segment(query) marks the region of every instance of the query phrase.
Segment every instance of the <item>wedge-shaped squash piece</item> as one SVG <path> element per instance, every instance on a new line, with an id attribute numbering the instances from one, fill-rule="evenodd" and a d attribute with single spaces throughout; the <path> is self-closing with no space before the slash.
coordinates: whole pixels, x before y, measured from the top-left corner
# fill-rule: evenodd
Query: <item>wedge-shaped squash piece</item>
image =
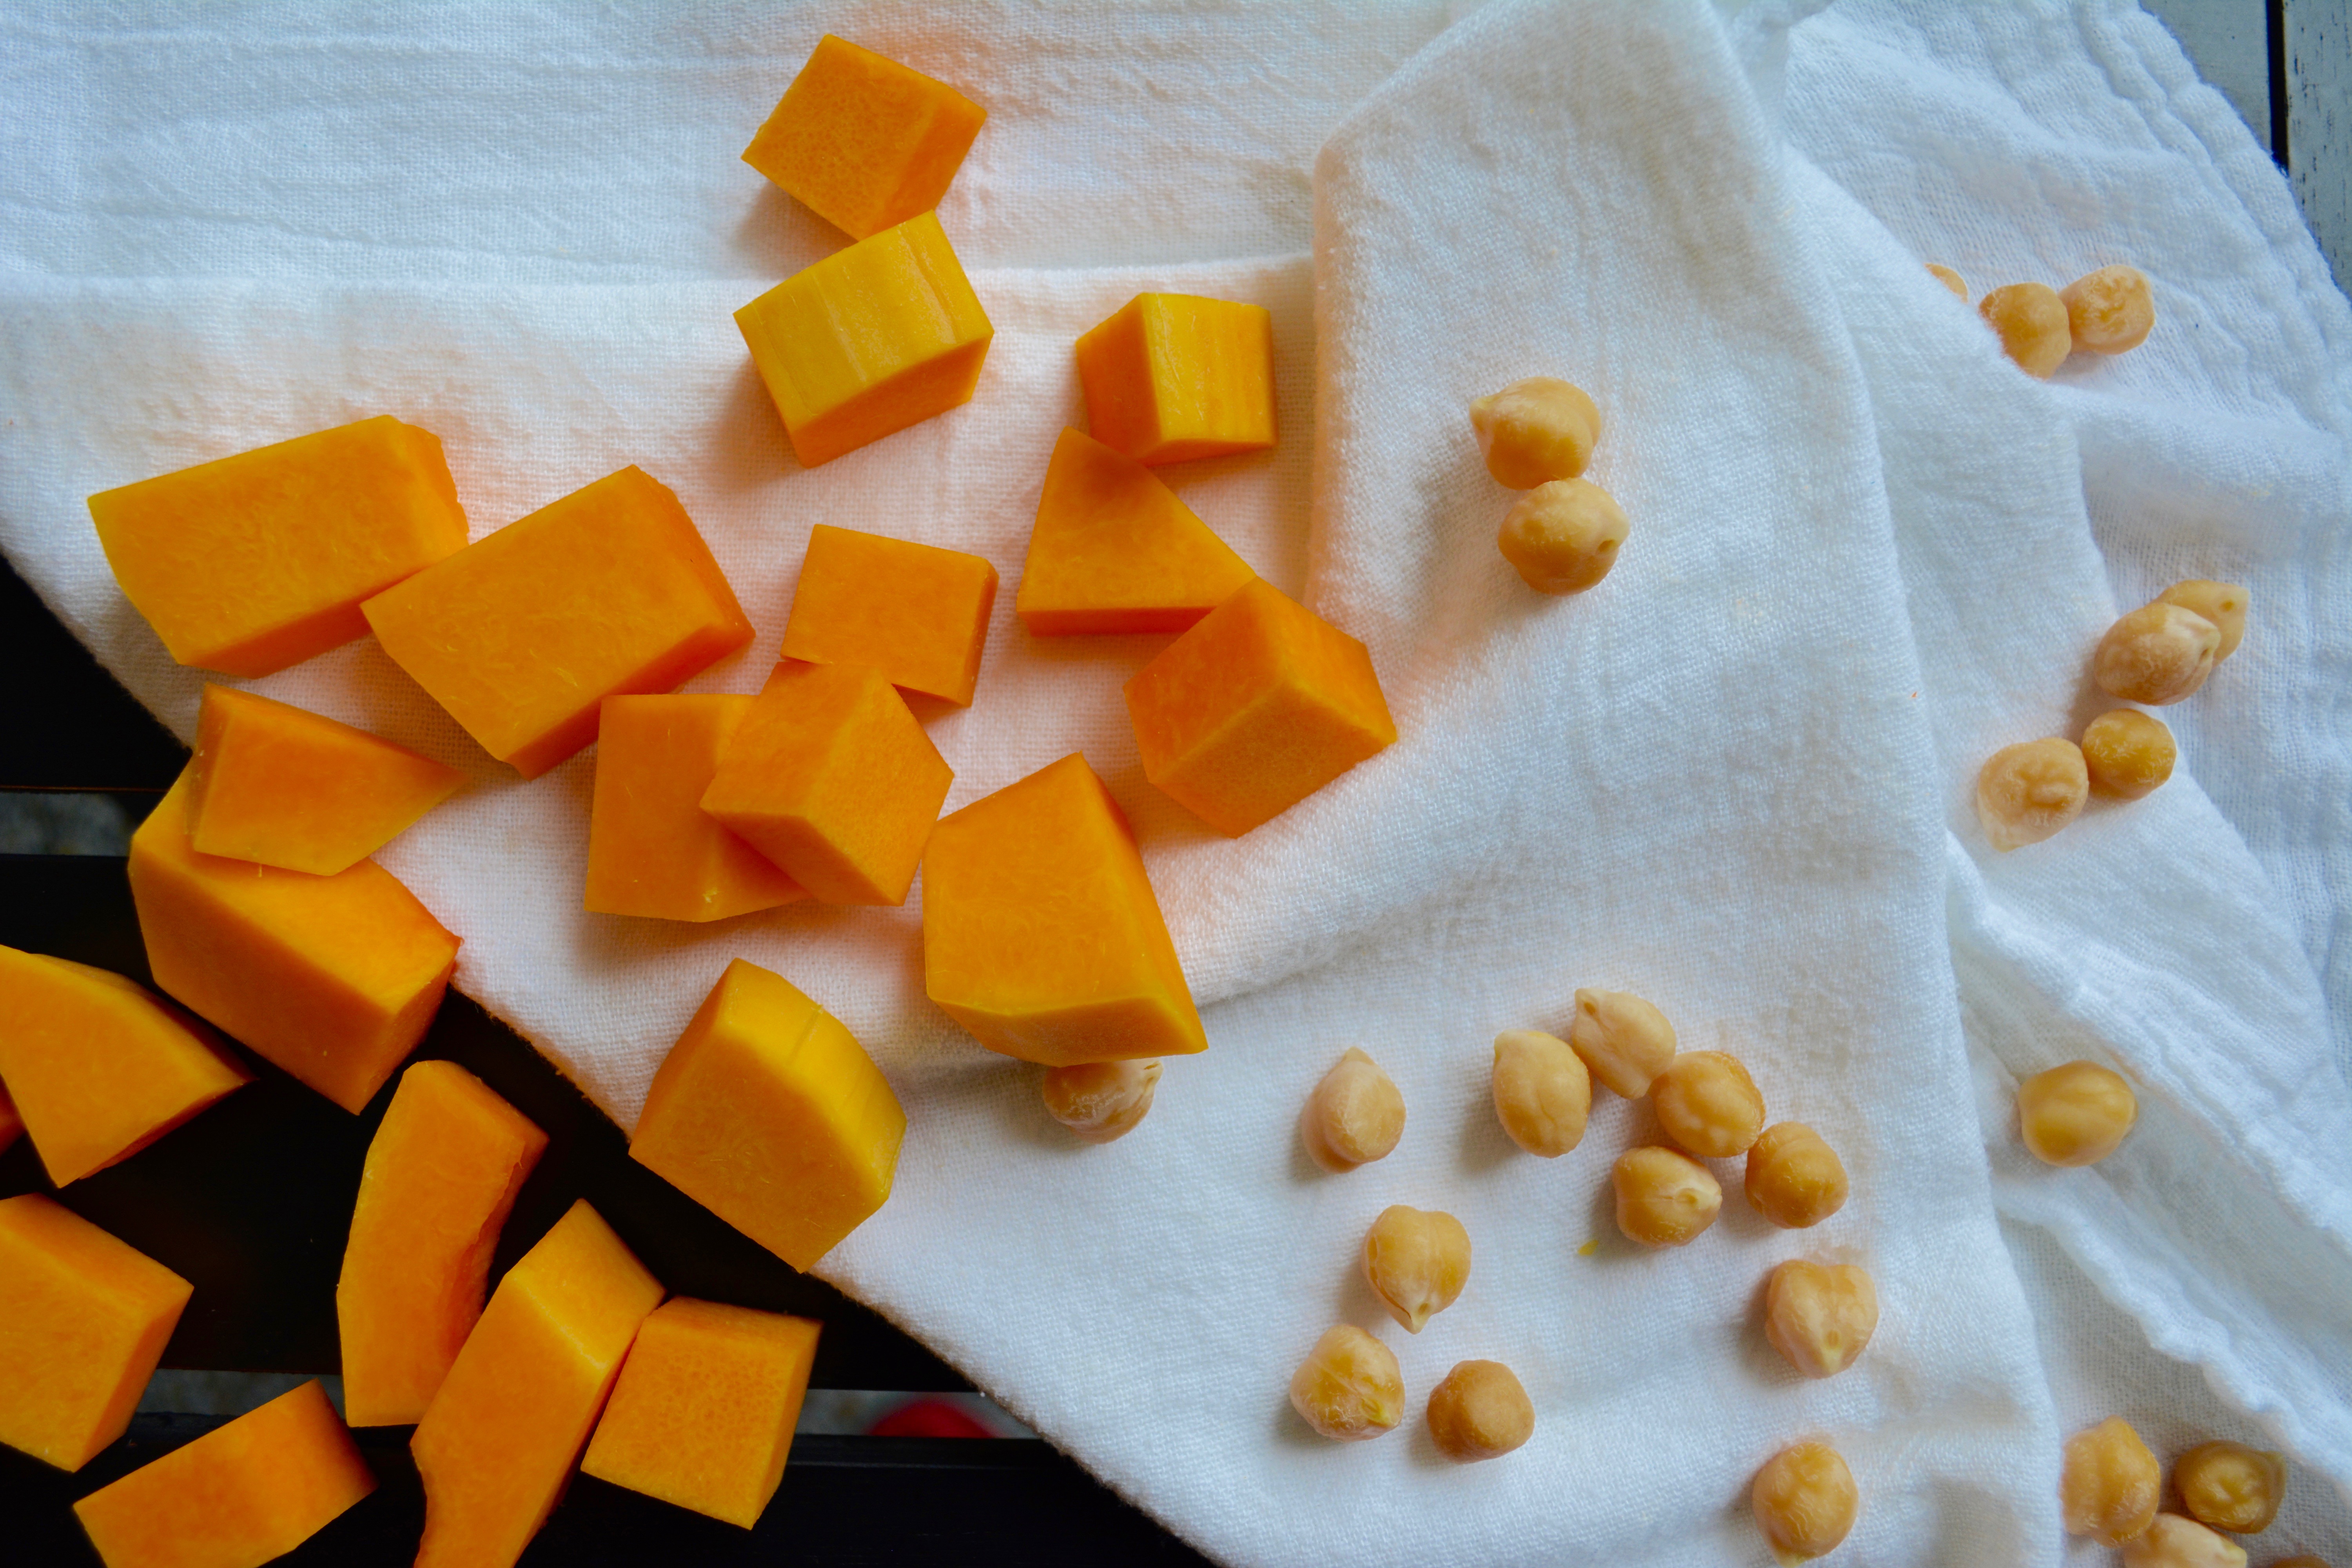
<path id="1" fill-rule="evenodd" d="M 22 1119 L 4 1084 L 0 1082 L 0 1153 L 4 1153 L 22 1135 L 24 1129 Z"/>
<path id="2" fill-rule="evenodd" d="M 1126 817 L 1082 755 L 1072 754 L 940 820 L 925 856 L 923 931 L 926 987 L 929 997 L 992 1051 L 1053 1066 L 1199 1052 L 1206 1038 Z"/>
<path id="3" fill-rule="evenodd" d="M 730 740 L 700 804 L 704 812 L 746 840 L 816 898 L 831 903 L 899 905 L 905 900 L 953 773 L 882 672 L 865 665 L 791 664 L 775 671 Z"/>
<path id="4" fill-rule="evenodd" d="M 366 635 L 360 602 L 465 547 L 467 527 L 437 437 L 384 415 L 93 495 L 88 501 L 105 553 L 126 596 L 152 625 L 175 661 L 247 678 L 264 676 Z"/>
<path id="5" fill-rule="evenodd" d="M 151 970 L 160 988 L 348 1111 L 359 1112 L 429 1027 L 454 967 L 459 943 L 394 876 L 368 859 L 331 877 L 319 877 L 199 854 L 187 842 L 188 781 L 184 773 L 132 837 L 129 876 Z"/>
<path id="6" fill-rule="evenodd" d="M 631 1156 L 787 1262 L 804 1271 L 881 1206 L 889 1194 L 907 1120 L 887 1080 L 848 1030 L 782 977 L 738 959 L 730 963 L 656 1073 L 630 1145 Z"/>
<path id="7" fill-rule="evenodd" d="M 927 212 L 878 232 L 809 267 L 735 311 L 735 319 L 801 463 L 811 468 L 970 401 L 993 331 L 934 214 Z"/>
<path id="8" fill-rule="evenodd" d="M 438 1059 L 417 1062 L 405 1070 L 368 1150 L 336 1294 L 346 1413 L 352 1426 L 407 1425 L 420 1420 L 482 1311 L 491 1256 L 516 1194 L 547 1145 L 546 1135 L 463 1067 Z"/>
<path id="9" fill-rule="evenodd" d="M 60 1186 L 126 1159 L 251 1079 L 205 1026 L 121 975 L 64 960 L 0 946 L 0 1071 L 51 1181 Z"/>
<path id="10" fill-rule="evenodd" d="M 1078 339 L 1076 354 L 1093 435 L 1103 443 L 1149 466 L 1270 447 L 1276 441 L 1271 316 L 1263 306 L 1177 294 L 1145 292 Z"/>
<path id="11" fill-rule="evenodd" d="M 702 811 L 700 804 L 726 745 L 752 706 L 753 698 L 736 695 L 656 695 L 606 698 L 600 724 L 584 906 L 589 911 L 707 922 L 804 899 L 808 892 L 759 851 Z"/>
<path id="12" fill-rule="evenodd" d="M 752 1528 L 778 1487 L 807 1385 L 822 1324 L 817 1321 L 680 1297 L 665 1303 L 645 1321 L 582 1464 L 586 1474 L 742 1527 Z"/>
<path id="13" fill-rule="evenodd" d="M 596 739 L 599 702 L 608 695 L 666 691 L 751 640 L 752 628 L 690 518 L 668 489 L 633 465 L 596 481 L 497 531 L 362 606 L 383 647 L 491 754 L 530 778 L 541 775 Z"/>
<path id="14" fill-rule="evenodd" d="M 1034 636 L 1171 632 L 1187 629 L 1255 576 L 1254 571 L 1144 465 L 1076 429 L 1063 430 L 1048 468 L 1016 600 L 1016 614 Z"/>
<path id="15" fill-rule="evenodd" d="M 319 875 L 333 875 L 365 858 L 462 786 L 464 773 L 352 726 L 255 694 L 207 684 L 190 771 L 190 839 L 197 851 Z"/>
<path id="16" fill-rule="evenodd" d="M 551 1513 L 597 1420 L 640 1323 L 660 1300 L 664 1289 L 584 1199 L 575 1205 L 504 1277 L 417 1427 L 411 1445 L 426 1496 L 426 1520 L 417 1568 L 509 1568 Z"/>
<path id="17" fill-rule="evenodd" d="M 312 1380 L 152 1462 L 75 1503 L 75 1510 L 107 1568 L 248 1568 L 289 1553 L 373 1491 L 378 1484 L 319 1382 Z"/>
<path id="18" fill-rule="evenodd" d="M 1218 830 L 1235 837 L 1258 826 L 1395 741 L 1397 733 L 1365 647 L 1260 580 L 1250 584 L 1158 655 L 1125 684 L 1127 701 L 1148 779 Z"/>
<path id="19" fill-rule="evenodd" d="M 942 82 L 837 37 L 826 34 L 742 155 L 743 161 L 853 237 L 862 238 L 938 206 L 985 119 L 985 110 Z"/>
<path id="20" fill-rule="evenodd" d="M 969 706 L 972 698 L 999 580 L 994 565 L 978 555 L 820 524 L 813 528 L 781 650 L 782 658 L 814 663 L 872 665 L 901 689 Z"/>

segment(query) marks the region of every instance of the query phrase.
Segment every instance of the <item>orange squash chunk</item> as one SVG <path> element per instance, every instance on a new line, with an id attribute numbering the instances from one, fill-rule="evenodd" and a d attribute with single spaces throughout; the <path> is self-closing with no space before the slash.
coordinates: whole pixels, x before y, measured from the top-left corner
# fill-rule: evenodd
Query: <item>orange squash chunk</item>
<path id="1" fill-rule="evenodd" d="M 20 1116 L 52 1183 L 61 1186 L 132 1155 L 251 1079 L 208 1028 L 124 976 L 70 962 L 0 946 L 0 1068 Z"/>
<path id="2" fill-rule="evenodd" d="M 708 922 L 806 898 L 808 892 L 760 852 L 700 809 L 724 749 L 754 701 L 739 695 L 656 695 L 606 698 L 600 724 L 584 908 L 594 912 Z"/>
<path id="3" fill-rule="evenodd" d="M 247 678 L 264 676 L 366 635 L 360 602 L 465 547 L 468 529 L 436 436 L 383 415 L 103 492 L 88 500 L 105 554 L 125 595 L 150 623 L 175 661 Z"/>
<path id="4" fill-rule="evenodd" d="M 862 238 L 938 206 L 985 119 L 985 110 L 941 82 L 837 37 L 826 34 L 742 155 L 743 161 L 853 237 Z"/>
<path id="5" fill-rule="evenodd" d="M 861 665 L 794 664 L 778 668 L 730 739 L 700 803 L 702 811 L 749 843 L 820 900 L 845 904 L 903 905 L 953 775 L 899 695 L 878 670 Z"/>
<path id="6" fill-rule="evenodd" d="M 882 1205 L 889 1194 L 907 1119 L 887 1080 L 848 1030 L 782 977 L 738 959 L 731 962 L 658 1070 L 629 1146 L 632 1157 L 798 1269 L 805 1270 Z"/>
<path id="7" fill-rule="evenodd" d="M 506 1568 L 516 1561 L 551 1511 L 608 1396 L 640 1324 L 660 1300 L 664 1289 L 593 1209 L 582 1199 L 504 1277 L 417 1427 L 411 1445 L 426 1496 L 426 1519 L 417 1568 Z"/>
<path id="8" fill-rule="evenodd" d="M 1365 647 L 1260 580 L 1250 584 L 1159 654 L 1125 684 L 1127 701 L 1148 780 L 1220 831 L 1238 837 L 1280 813 L 1396 740 L 1396 731 Z"/>
<path id="9" fill-rule="evenodd" d="M 813 529 L 781 649 L 782 658 L 820 664 L 870 664 L 899 689 L 968 707 L 972 699 L 999 580 L 994 565 L 978 555 L 820 524 Z"/>
<path id="10" fill-rule="evenodd" d="M 192 847 L 202 852 L 320 875 L 333 875 L 372 854 L 464 784 L 464 773 L 356 728 L 256 694 L 207 684 L 190 771 L 190 834 Z"/>
<path id="11" fill-rule="evenodd" d="M 925 856 L 923 931 L 926 988 L 929 997 L 992 1050 L 1051 1066 L 1188 1054 L 1206 1049 L 1205 1036 L 1126 817 L 1082 755 L 1072 754 L 940 820 Z"/>
<path id="12" fill-rule="evenodd" d="M 1066 427 L 1057 441 L 1048 468 L 1016 599 L 1016 612 L 1032 636 L 1181 632 L 1255 576 L 1252 569 L 1145 466 L 1080 431 Z"/>
<path id="13" fill-rule="evenodd" d="M 22 1119 L 4 1084 L 0 1084 L 0 1153 L 4 1153 L 22 1134 L 24 1130 Z"/>
<path id="14" fill-rule="evenodd" d="M 1271 315 L 1263 306 L 1177 294 L 1143 293 L 1078 339 L 1076 356 L 1095 437 L 1149 466 L 1270 447 L 1276 440 Z"/>
<path id="15" fill-rule="evenodd" d="M 0 1442 L 67 1470 L 76 1470 L 122 1434 L 193 1290 L 189 1282 L 44 1195 L 28 1194 L 0 1201 Z"/>
<path id="16" fill-rule="evenodd" d="M 665 1303 L 645 1321 L 583 1462 L 584 1473 L 750 1530 L 777 1489 L 809 1379 L 821 1322 L 680 1297 Z"/>
<path id="17" fill-rule="evenodd" d="M 188 779 L 184 773 L 132 837 L 128 871 L 151 970 L 160 988 L 348 1111 L 359 1112 L 430 1026 L 454 966 L 459 943 L 395 878 L 370 859 L 329 878 L 199 854 L 187 842 Z"/>
<path id="18" fill-rule="evenodd" d="M 107 1568 L 240 1568 L 265 1563 L 291 1552 L 375 1489 L 377 1482 L 318 1381 L 312 1380 L 163 1457 L 77 1502 L 73 1507 Z"/>
<path id="19" fill-rule="evenodd" d="M 417 1062 L 404 1073 L 366 1156 L 336 1295 L 346 1411 L 352 1426 L 406 1425 L 420 1420 L 482 1311 L 491 1253 L 518 1192 L 548 1143 L 546 1135 L 463 1067 L 438 1059 Z"/>
<path id="20" fill-rule="evenodd" d="M 800 464 L 811 468 L 965 403 L 973 394 L 992 335 L 992 328 L 934 215 L 927 212 L 877 233 L 808 267 L 734 312 L 739 329 L 783 423 Z"/>
<path id="21" fill-rule="evenodd" d="M 753 630 L 690 518 L 669 489 L 633 465 L 596 481 L 497 531 L 361 606 L 382 645 L 490 754 L 533 779 L 595 740 L 600 703 L 608 695 L 666 691 L 751 640 Z"/>

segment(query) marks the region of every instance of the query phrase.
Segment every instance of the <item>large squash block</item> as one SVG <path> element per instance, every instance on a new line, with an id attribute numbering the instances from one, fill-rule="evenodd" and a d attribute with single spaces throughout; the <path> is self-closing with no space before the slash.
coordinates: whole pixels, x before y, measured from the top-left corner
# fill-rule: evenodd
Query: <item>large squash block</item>
<path id="1" fill-rule="evenodd" d="M 1016 598 L 1016 613 L 1034 636 L 1171 632 L 1186 630 L 1255 576 L 1252 569 L 1144 465 L 1080 431 L 1065 428 L 1050 460 Z"/>
<path id="2" fill-rule="evenodd" d="M 1271 447 L 1276 440 L 1271 315 L 1263 306 L 1176 294 L 1145 292 L 1078 339 L 1076 353 L 1094 437 L 1147 466 Z"/>
<path id="3" fill-rule="evenodd" d="M 708 922 L 807 898 L 807 891 L 767 858 L 700 809 L 721 754 L 754 701 L 741 695 L 652 695 L 607 698 L 602 708 L 583 907 L 593 912 Z"/>
<path id="4" fill-rule="evenodd" d="M 985 119 L 985 110 L 942 82 L 837 37 L 825 35 L 742 155 L 743 161 L 853 237 L 862 238 L 938 206 Z"/>
<path id="5" fill-rule="evenodd" d="M 898 688 L 967 706 L 971 702 L 999 580 L 992 563 L 969 553 L 820 524 L 813 528 L 781 650 L 785 658 L 821 664 L 863 664 L 876 667 Z"/>

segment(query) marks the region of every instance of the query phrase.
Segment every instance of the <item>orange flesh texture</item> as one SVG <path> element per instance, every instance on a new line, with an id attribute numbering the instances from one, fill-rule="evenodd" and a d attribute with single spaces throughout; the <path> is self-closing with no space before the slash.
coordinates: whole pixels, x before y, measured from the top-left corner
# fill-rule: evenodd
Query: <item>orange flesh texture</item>
<path id="1" fill-rule="evenodd" d="M 728 742 L 752 706 L 752 698 L 737 695 L 654 695 L 607 698 L 600 723 L 584 907 L 593 912 L 706 922 L 805 899 L 807 891 L 745 841 L 704 813 L 699 805 Z"/>
<path id="2" fill-rule="evenodd" d="M 189 847 L 186 826 L 188 782 L 184 773 L 132 837 L 129 876 L 151 969 L 160 988 L 348 1111 L 360 1111 L 430 1026 L 454 966 L 459 943 L 394 876 L 368 859 L 331 877 L 318 877 L 199 854 Z"/>
<path id="3" fill-rule="evenodd" d="M 744 162 L 853 237 L 863 238 L 938 206 L 985 119 L 985 110 L 942 82 L 836 37 L 826 34 L 742 155 Z"/>
<path id="4" fill-rule="evenodd" d="M 247 678 L 264 676 L 366 635 L 360 602 L 464 548 L 468 530 L 437 437 L 385 415 L 103 492 L 88 499 L 102 548 L 125 595 L 148 620 L 176 661 Z"/>
<path id="5" fill-rule="evenodd" d="M 176 1128 L 251 1079 L 205 1026 L 123 976 L 60 959 L 0 947 L 0 1071 L 51 1182 L 60 1186 L 120 1162 Z"/>
<path id="6" fill-rule="evenodd" d="M 1078 339 L 1076 355 L 1095 438 L 1148 466 L 1271 447 L 1276 442 L 1271 315 L 1263 306 L 1186 295 L 1144 293 Z"/>
<path id="7" fill-rule="evenodd" d="M 926 854 L 923 928 L 926 989 L 929 997 L 992 1050 L 1051 1066 L 1194 1053 L 1207 1048 L 1205 1037 L 1127 819 L 1082 755 L 1072 754 L 940 820 Z"/>
<path id="8" fill-rule="evenodd" d="M 1066 428 L 1057 441 L 1047 472 L 1017 595 L 1016 611 L 1032 636 L 1182 632 L 1255 577 L 1254 571 L 1145 466 L 1082 432 Z"/>
<path id="9" fill-rule="evenodd" d="M 24 1130 L 22 1119 L 4 1085 L 0 1083 L 0 1152 L 5 1152 L 22 1134 Z"/>
<path id="10" fill-rule="evenodd" d="M 504 1277 L 420 1423 L 410 1444 L 426 1494 L 426 1517 L 418 1568 L 503 1568 L 514 1563 L 551 1513 L 597 1419 L 639 1326 L 662 1298 L 663 1288 L 583 1199 Z"/>
<path id="11" fill-rule="evenodd" d="M 150 1463 L 73 1505 L 106 1568 L 247 1568 L 286 1555 L 375 1489 L 377 1483 L 319 1382 L 313 1380 Z"/>
<path id="12" fill-rule="evenodd" d="M 40 1194 L 0 1199 L 0 1442 L 68 1471 L 78 1469 L 123 1432 L 193 1290 L 189 1282 Z"/>
<path id="13" fill-rule="evenodd" d="M 516 1194 L 547 1145 L 547 1135 L 459 1065 L 429 1059 L 406 1069 L 368 1151 L 336 1293 L 346 1412 L 352 1426 L 409 1425 L 420 1420 L 483 1310 L 490 1257 Z"/>
<path id="14" fill-rule="evenodd" d="M 782 977 L 739 960 L 732 961 L 656 1075 L 629 1148 L 632 1157 L 798 1269 L 804 1271 L 883 1205 L 890 1192 L 907 1119 L 886 1079 L 848 1030 Z"/>
<path id="15" fill-rule="evenodd" d="M 582 1465 L 586 1474 L 748 1529 L 753 1527 L 778 1487 L 812 1369 L 821 1322 L 680 1297 L 664 1304 L 645 1321 Z"/>
<path id="16" fill-rule="evenodd" d="M 1124 688 L 1147 778 L 1218 830 L 1236 837 L 1265 822 L 1395 741 L 1397 732 L 1364 646 L 1259 580 L 1247 585 L 1148 663 Z"/>
<path id="17" fill-rule="evenodd" d="M 934 214 L 925 212 L 814 263 L 734 312 L 737 322 L 802 465 L 813 467 L 970 401 L 993 331 Z"/>
<path id="18" fill-rule="evenodd" d="M 931 696 L 965 707 L 971 702 L 999 580 L 994 565 L 977 555 L 820 524 L 813 528 L 782 647 L 782 658 L 820 664 L 869 664 L 904 691 Z"/>
<path id="19" fill-rule="evenodd" d="M 362 606 L 384 650 L 495 757 L 533 779 L 596 739 L 599 702 L 610 695 L 666 691 L 751 640 L 753 629 L 689 517 L 670 489 L 633 466 L 602 479 L 502 529 Z"/>
<path id="20" fill-rule="evenodd" d="M 953 775 L 899 695 L 879 671 L 868 666 L 796 664 L 775 671 L 734 733 L 701 800 L 701 809 L 751 845 L 820 900 L 839 904 L 903 905 Z"/>
<path id="21" fill-rule="evenodd" d="M 196 745 L 190 767 L 190 845 L 199 852 L 324 876 L 341 871 L 387 843 L 465 784 L 464 773 L 352 726 L 254 694 L 208 684 L 205 691 Z"/>

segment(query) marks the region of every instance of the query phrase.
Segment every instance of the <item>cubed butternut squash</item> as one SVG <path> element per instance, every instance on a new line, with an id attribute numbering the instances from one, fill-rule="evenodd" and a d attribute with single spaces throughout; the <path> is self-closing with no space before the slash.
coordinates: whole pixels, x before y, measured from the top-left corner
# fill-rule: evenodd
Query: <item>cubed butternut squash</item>
<path id="1" fill-rule="evenodd" d="M 901 689 L 966 706 L 971 702 L 999 580 L 992 563 L 969 553 L 820 524 L 813 529 L 780 652 L 784 658 L 820 664 L 872 665 Z"/>
<path id="2" fill-rule="evenodd" d="M 23 1120 L 4 1083 L 0 1083 L 0 1153 L 5 1153 L 24 1132 Z"/>
<path id="3" fill-rule="evenodd" d="M 826 34 L 742 154 L 743 161 L 853 237 L 862 238 L 938 206 L 985 119 L 985 110 L 942 82 L 840 37 Z"/>
<path id="4" fill-rule="evenodd" d="M 1050 460 L 1016 598 L 1016 613 L 1033 636 L 1176 632 L 1190 627 L 1256 574 L 1146 466 L 1078 430 L 1064 429 Z"/>
<path id="5" fill-rule="evenodd" d="M 727 744 L 753 704 L 747 695 L 673 695 L 609 697 L 602 706 L 584 904 L 589 911 L 695 921 L 716 921 L 804 899 L 808 891 L 753 847 L 702 811 L 700 804 Z"/>
<path id="6" fill-rule="evenodd" d="M 1268 448 L 1276 442 L 1271 315 L 1263 306 L 1178 294 L 1144 292 L 1077 340 L 1076 361 L 1094 437 L 1147 466 Z"/>

